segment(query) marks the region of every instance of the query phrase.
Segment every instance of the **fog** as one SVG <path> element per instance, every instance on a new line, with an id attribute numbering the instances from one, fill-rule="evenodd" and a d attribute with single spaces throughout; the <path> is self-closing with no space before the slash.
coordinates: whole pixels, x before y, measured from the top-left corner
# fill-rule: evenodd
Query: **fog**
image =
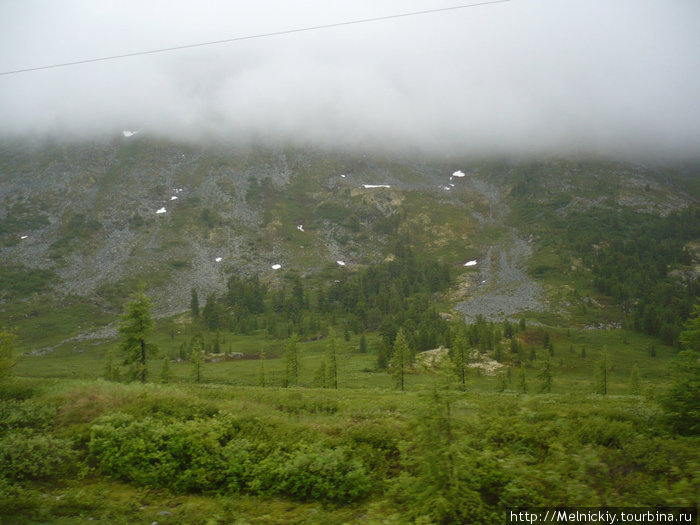
<path id="1" fill-rule="evenodd" d="M 185 140 L 258 141 L 359 149 L 384 148 L 442 154 L 525 154 L 590 153 L 629 157 L 697 158 L 700 146 L 700 3 L 695 0 L 512 0 L 508 2 L 180 50 L 0 76 L 0 136 L 53 136 L 74 139 L 115 136 L 123 130 L 140 130 L 141 134 Z M 170 0 L 145 2 L 24 0 L 0 3 L 0 72 L 445 7 L 460 3 L 443 1 L 326 1 L 186 2 Z"/>

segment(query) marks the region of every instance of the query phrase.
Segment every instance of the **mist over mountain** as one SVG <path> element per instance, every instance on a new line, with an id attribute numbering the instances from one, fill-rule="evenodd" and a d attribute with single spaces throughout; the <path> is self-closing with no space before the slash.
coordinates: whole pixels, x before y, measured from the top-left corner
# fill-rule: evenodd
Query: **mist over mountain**
<path id="1" fill-rule="evenodd" d="M 524 155 L 591 153 L 626 158 L 697 158 L 700 135 L 700 65 L 696 59 L 700 54 L 700 6 L 692 1 L 568 2 L 515 0 L 508 2 L 227 43 L 169 52 L 0 76 L 0 134 L 6 137 L 49 136 L 72 140 L 110 136 L 125 129 L 191 142 L 266 143 L 435 154 Z M 253 4 L 227 3 L 150 2 L 146 5 L 85 1 L 4 3 L 0 8 L 0 27 L 5 43 L 0 54 L 0 70 L 6 71 L 399 14 L 445 7 L 426 1 L 336 4 L 311 1 L 293 5 L 273 0 Z"/>

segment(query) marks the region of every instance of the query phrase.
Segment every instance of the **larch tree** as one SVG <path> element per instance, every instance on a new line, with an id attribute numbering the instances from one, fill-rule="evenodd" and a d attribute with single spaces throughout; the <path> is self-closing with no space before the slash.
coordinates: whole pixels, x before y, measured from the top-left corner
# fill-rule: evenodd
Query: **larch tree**
<path id="1" fill-rule="evenodd" d="M 603 349 L 603 353 L 601 359 L 597 362 L 596 379 L 596 393 L 602 395 L 607 395 L 608 393 L 609 373 L 608 352 L 606 344 Z"/>
<path id="2" fill-rule="evenodd" d="M 126 306 L 125 313 L 122 317 L 119 330 L 122 340 L 120 346 L 121 350 L 127 353 L 127 362 L 133 363 L 135 370 L 135 377 L 139 377 L 142 383 L 146 383 L 147 371 L 146 364 L 147 354 L 154 353 L 155 348 L 146 342 L 147 337 L 154 325 L 151 315 L 153 305 L 145 294 L 144 286 L 141 286 L 132 299 Z"/>
<path id="3" fill-rule="evenodd" d="M 544 362 L 543 366 L 538 376 L 541 382 L 540 385 L 540 393 L 551 393 L 552 387 L 552 367 L 551 360 L 548 356 Z"/>
<path id="4" fill-rule="evenodd" d="M 17 359 L 13 356 L 17 345 L 17 336 L 12 330 L 2 329 L 0 332 L 0 379 L 9 376 L 12 368 L 16 363 Z"/>
<path id="5" fill-rule="evenodd" d="M 192 377 L 198 384 L 201 380 L 201 375 L 202 368 L 204 361 L 204 349 L 201 341 L 199 337 L 196 337 L 193 344 L 190 356 L 190 361 L 192 364 Z"/>
<path id="6" fill-rule="evenodd" d="M 469 344 L 467 336 L 464 329 L 460 329 L 454 340 L 452 356 L 454 364 L 454 370 L 459 380 L 461 389 L 466 391 L 466 376 L 469 363 Z"/>
<path id="7" fill-rule="evenodd" d="M 693 312 L 679 338 L 683 348 L 677 359 L 670 387 L 661 400 L 668 421 L 672 429 L 679 434 L 692 435 L 700 435 L 700 303 L 695 305 Z"/>
<path id="8" fill-rule="evenodd" d="M 327 387 L 329 388 L 338 389 L 337 359 L 335 340 L 331 335 L 329 343 L 327 354 L 327 375 L 328 373 Z"/>
<path id="9" fill-rule="evenodd" d="M 409 364 L 410 356 L 410 349 L 402 328 L 400 329 L 395 339 L 393 354 L 389 366 L 390 372 L 394 377 L 396 387 L 403 391 L 405 390 L 405 379 L 406 369 Z"/>
<path id="10" fill-rule="evenodd" d="M 266 357 L 266 353 L 264 349 L 260 351 L 259 359 L 258 380 L 258 386 L 265 388 L 266 384 L 265 365 Z"/>
<path id="11" fill-rule="evenodd" d="M 295 386 L 298 384 L 299 364 L 299 359 L 297 345 L 297 335 L 293 335 L 287 341 L 285 349 L 285 380 L 286 386 Z"/>

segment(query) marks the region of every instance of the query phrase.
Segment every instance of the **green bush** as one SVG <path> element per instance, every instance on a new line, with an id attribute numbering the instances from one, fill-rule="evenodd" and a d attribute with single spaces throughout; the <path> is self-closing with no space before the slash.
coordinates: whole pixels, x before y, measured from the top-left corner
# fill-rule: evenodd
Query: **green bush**
<path id="1" fill-rule="evenodd" d="M 269 456 L 258 464 L 253 472 L 252 490 L 268 494 L 280 494 L 303 500 L 323 500 L 344 503 L 356 500 L 367 495 L 370 488 L 370 481 L 363 464 L 352 456 L 348 448 L 342 447 L 331 449 L 318 445 L 302 447 L 290 453 L 277 453 Z"/>
<path id="2" fill-rule="evenodd" d="M 46 430 L 53 424 L 56 416 L 56 408 L 49 405 L 30 402 L 24 402 L 13 400 L 0 400 L 0 435 L 9 430 L 16 429 L 23 429 Z"/>
<path id="3" fill-rule="evenodd" d="M 34 435 L 21 432 L 12 432 L 0 439 L 0 477 L 10 481 L 45 480 L 68 475 L 77 467 L 76 454 L 69 441 L 44 435 Z"/>
<path id="4" fill-rule="evenodd" d="M 129 414 L 117 413 L 102 418 L 93 426 L 89 444 L 90 458 L 102 472 L 139 485 L 168 488 L 179 492 L 196 491 L 244 491 L 256 493 L 286 495 L 294 498 L 341 502 L 353 501 L 369 493 L 370 481 L 363 464 L 352 456 L 350 449 L 343 447 L 332 449 L 316 445 L 290 449 L 279 446 L 272 451 L 267 443 L 255 444 L 236 435 L 238 431 L 235 420 L 227 418 L 180 421 L 150 418 L 136 419 Z"/>

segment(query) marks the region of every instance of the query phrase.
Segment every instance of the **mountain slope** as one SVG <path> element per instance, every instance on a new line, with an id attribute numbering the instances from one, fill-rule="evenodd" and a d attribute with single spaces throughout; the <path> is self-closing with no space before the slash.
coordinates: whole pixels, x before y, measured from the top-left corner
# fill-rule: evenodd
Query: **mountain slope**
<path id="1" fill-rule="evenodd" d="M 570 216 L 595 210 L 629 210 L 660 217 L 698 203 L 691 170 L 653 168 L 600 160 L 548 159 L 536 162 L 457 159 L 431 161 L 376 155 L 259 147 L 207 147 L 164 142 L 139 134 L 102 143 L 11 143 L 0 147 L 0 256 L 5 324 L 33 327 L 59 309 L 85 318 L 86 309 L 97 327 L 115 316 L 139 281 L 145 282 L 161 316 L 186 310 L 193 287 L 203 295 L 224 290 L 229 274 L 257 274 L 274 285 L 288 270 L 311 276 L 343 265 L 350 269 L 389 258 L 397 235 L 407 235 L 422 254 L 451 265 L 457 282 L 445 301 L 469 318 L 481 314 L 494 319 L 539 311 L 570 317 L 571 303 L 561 294 L 562 286 L 581 288 L 587 279 L 568 270 L 578 264 L 573 250 L 557 241 Z M 73 336 L 92 323 L 86 318 L 81 327 L 60 328 Z M 472 268 L 463 266 L 469 259 L 478 261 Z"/>

